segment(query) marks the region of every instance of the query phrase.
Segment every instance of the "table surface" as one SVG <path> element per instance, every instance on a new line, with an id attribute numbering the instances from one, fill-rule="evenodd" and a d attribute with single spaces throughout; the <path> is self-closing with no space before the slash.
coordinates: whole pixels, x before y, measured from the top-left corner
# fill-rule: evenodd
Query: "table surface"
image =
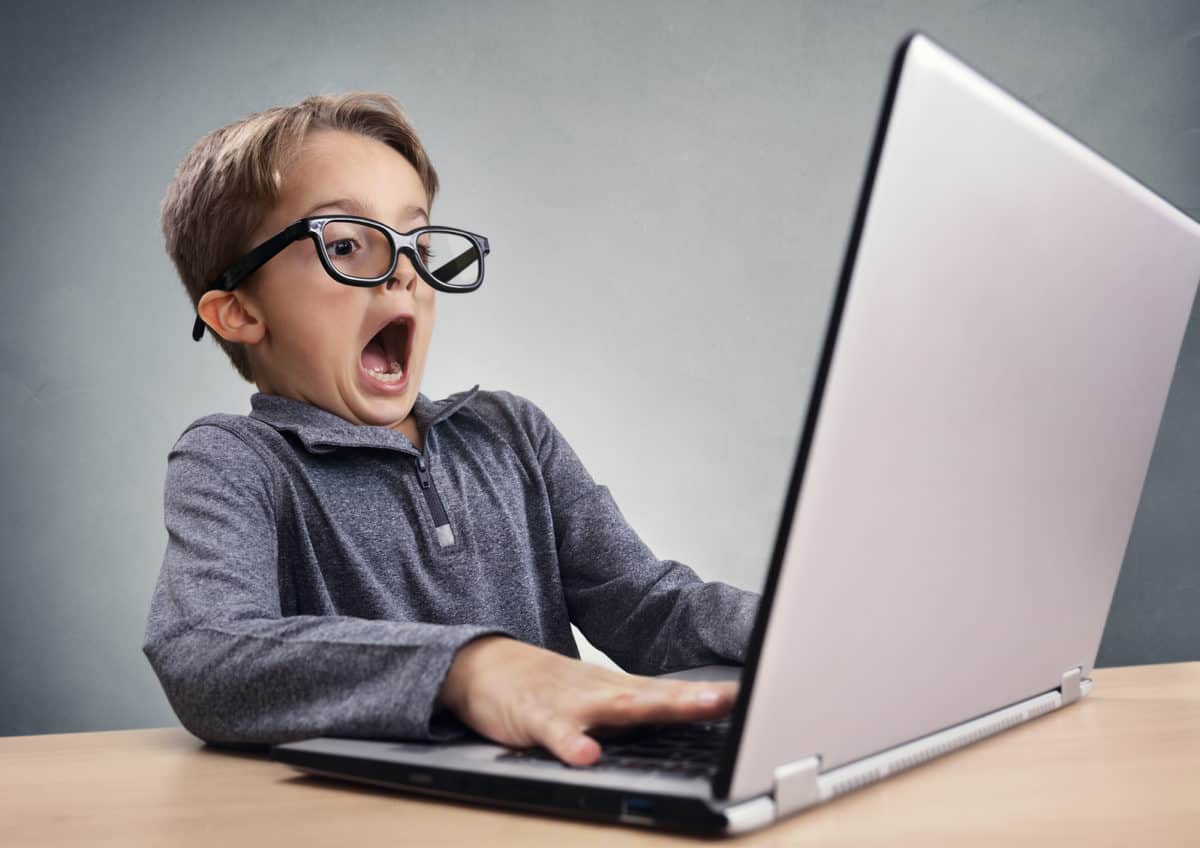
<path id="1" fill-rule="evenodd" d="M 1093 692 L 1077 703 L 730 842 L 739 845 L 1033 845 L 1200 845 L 1200 662 L 1095 669 Z M 209 747 L 179 727 L 140 730 L 0 737 L 0 845 L 289 845 L 369 844 L 365 840 L 397 840 L 406 845 L 570 844 L 571 848 L 611 844 L 700 844 L 701 840 L 618 825 L 595 824 L 422 798 L 382 788 L 308 776 L 258 754 L 233 753 Z"/>

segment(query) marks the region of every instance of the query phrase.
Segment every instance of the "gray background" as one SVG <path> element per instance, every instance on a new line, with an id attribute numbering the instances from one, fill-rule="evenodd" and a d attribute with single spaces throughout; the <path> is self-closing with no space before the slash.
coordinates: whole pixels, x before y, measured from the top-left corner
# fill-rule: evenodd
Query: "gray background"
<path id="1" fill-rule="evenodd" d="M 140 648 L 147 607 L 165 543 L 161 490 L 167 452 L 187 422 L 212 411 L 246 412 L 253 387 L 241 381 L 212 342 L 191 342 L 192 310 L 163 250 L 157 207 L 177 162 L 202 133 L 260 108 L 351 88 L 386 89 L 407 108 L 444 181 L 433 219 L 485 233 L 494 244 L 487 283 L 470 297 L 441 296 L 424 391 L 434 399 L 475 384 L 523 393 L 544 407 L 657 555 L 687 561 L 705 577 L 760 588 L 893 49 L 906 30 L 920 28 L 1190 214 L 1200 217 L 1200 4 L 1189 2 L 605 3 L 72 3 L 6 4 L 0 35 L 3 215 L 0 302 L 0 513 L 4 560 L 0 578 L 0 735 L 129 728 L 176 723 Z M 1100 665 L 1200 659 L 1200 580 L 1194 564 L 1200 541 L 1200 325 L 1193 315 L 1099 657 Z"/>

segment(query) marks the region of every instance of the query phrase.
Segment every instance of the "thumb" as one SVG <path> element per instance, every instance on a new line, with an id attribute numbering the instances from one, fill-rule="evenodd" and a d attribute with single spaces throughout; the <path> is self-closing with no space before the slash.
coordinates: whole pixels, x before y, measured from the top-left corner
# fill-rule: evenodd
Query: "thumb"
<path id="1" fill-rule="evenodd" d="M 588 735 L 575 723 L 565 718 L 551 717 L 538 723 L 536 727 L 531 728 L 531 734 L 536 741 L 565 763 L 580 766 L 590 765 L 598 759 L 601 753 L 601 746 L 597 741 Z"/>

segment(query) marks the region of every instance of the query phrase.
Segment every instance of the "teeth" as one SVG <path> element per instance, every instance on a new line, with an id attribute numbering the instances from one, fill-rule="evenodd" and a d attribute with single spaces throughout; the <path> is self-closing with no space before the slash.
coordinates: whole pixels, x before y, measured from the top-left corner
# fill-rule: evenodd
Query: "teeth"
<path id="1" fill-rule="evenodd" d="M 386 382 L 391 381 L 399 381 L 404 375 L 401 363 L 393 360 L 389 364 L 389 371 L 374 368 L 368 369 L 373 376 Z"/>

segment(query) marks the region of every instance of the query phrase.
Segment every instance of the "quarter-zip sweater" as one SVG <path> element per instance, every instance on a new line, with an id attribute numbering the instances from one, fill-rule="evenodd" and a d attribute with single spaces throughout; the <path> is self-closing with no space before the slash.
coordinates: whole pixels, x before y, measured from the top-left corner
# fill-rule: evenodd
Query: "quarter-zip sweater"
<path id="1" fill-rule="evenodd" d="M 422 451 L 398 430 L 352 423 L 310 403 L 260 392 L 252 395 L 250 415 L 212 414 L 189 424 L 169 452 L 163 496 L 168 542 L 149 610 L 142 647 L 175 713 L 191 734 L 214 744 L 270 744 L 318 735 L 442 740 L 462 732 L 463 725 L 437 706 L 437 695 L 457 649 L 481 635 L 498 633 L 578 658 L 571 623 L 625 670 L 649 675 L 707 663 L 742 662 L 759 596 L 721 582 L 704 582 L 684 563 L 658 559 L 625 520 L 607 487 L 595 482 L 567 441 L 538 406 L 517 394 L 475 387 L 435 402 L 419 392 L 411 413 L 422 436 Z"/>

